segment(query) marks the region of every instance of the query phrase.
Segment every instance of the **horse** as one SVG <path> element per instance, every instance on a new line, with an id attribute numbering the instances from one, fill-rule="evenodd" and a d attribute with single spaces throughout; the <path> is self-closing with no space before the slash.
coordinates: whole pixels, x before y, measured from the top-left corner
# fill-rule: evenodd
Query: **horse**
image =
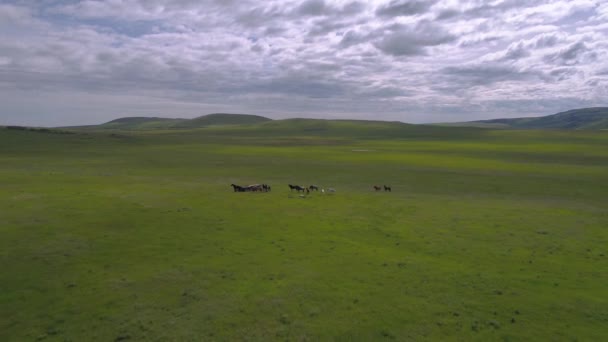
<path id="1" fill-rule="evenodd" d="M 288 185 L 290 188 L 290 190 L 294 190 L 294 189 L 298 191 L 298 192 L 302 191 L 303 193 L 306 189 L 298 185 L 296 185 L 288 184 Z"/>
<path id="2" fill-rule="evenodd" d="M 392 192 L 392 190 L 390 186 L 388 186 L 384 185 L 384 191 Z"/>
<path id="3" fill-rule="evenodd" d="M 270 186 L 266 184 L 262 184 L 262 187 L 265 192 L 271 191 L 271 187 Z"/>
<path id="4" fill-rule="evenodd" d="M 379 186 L 374 185 L 373 187 L 375 191 L 380 191 L 381 189 L 381 187 Z"/>
<path id="5" fill-rule="evenodd" d="M 260 191 L 260 193 L 263 189 L 262 185 L 258 184 L 254 184 L 246 187 L 247 191 L 250 191 L 255 192 Z"/>
<path id="6" fill-rule="evenodd" d="M 242 192 L 246 191 L 244 187 L 234 184 L 231 184 L 232 188 L 233 186 L 234 192 Z"/>
<path id="7" fill-rule="evenodd" d="M 309 188 L 309 190 L 313 190 L 317 191 L 319 190 L 318 186 L 314 185 L 310 185 Z"/>

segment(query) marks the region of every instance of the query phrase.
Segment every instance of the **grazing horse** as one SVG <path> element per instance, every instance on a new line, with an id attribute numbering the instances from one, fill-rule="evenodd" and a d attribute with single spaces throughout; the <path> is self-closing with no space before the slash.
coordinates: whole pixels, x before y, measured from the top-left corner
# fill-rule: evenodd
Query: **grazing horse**
<path id="1" fill-rule="evenodd" d="M 271 187 L 270 186 L 266 184 L 262 184 L 262 187 L 265 192 L 271 191 Z"/>
<path id="2" fill-rule="evenodd" d="M 381 187 L 379 186 L 374 185 L 373 187 L 375 191 L 380 191 L 381 189 Z"/>
<path id="3" fill-rule="evenodd" d="M 317 191 L 319 190 L 318 186 L 314 185 L 310 185 L 309 188 L 309 190 L 313 190 Z"/>
<path id="4" fill-rule="evenodd" d="M 392 192 L 392 190 L 390 186 L 388 186 L 384 185 L 384 191 Z"/>

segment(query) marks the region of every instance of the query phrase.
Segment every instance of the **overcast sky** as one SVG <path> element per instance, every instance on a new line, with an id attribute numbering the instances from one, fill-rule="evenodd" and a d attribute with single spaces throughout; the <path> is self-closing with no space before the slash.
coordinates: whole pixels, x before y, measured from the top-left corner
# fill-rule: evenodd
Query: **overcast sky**
<path id="1" fill-rule="evenodd" d="M 608 0 L 486 0 L 296 1 L 256 0 L 115 0 L 99 1 L 37 0 L 0 0 L 0 124 L 53 126 L 100 123 L 123 116 L 193 117 L 215 112 L 258 114 L 273 118 L 301 117 L 394 120 L 413 123 L 461 121 L 490 118 L 546 115 L 573 108 L 608 105 Z"/>

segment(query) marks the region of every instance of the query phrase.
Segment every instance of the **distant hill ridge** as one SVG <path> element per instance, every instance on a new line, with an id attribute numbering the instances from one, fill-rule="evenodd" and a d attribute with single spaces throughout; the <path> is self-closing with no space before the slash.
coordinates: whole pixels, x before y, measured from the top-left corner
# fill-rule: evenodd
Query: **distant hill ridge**
<path id="1" fill-rule="evenodd" d="M 219 125 L 244 125 L 262 123 L 272 120 L 263 116 L 240 114 L 215 113 L 191 119 L 175 118 L 147 117 L 127 117 L 115 119 L 100 125 L 85 126 L 76 128 L 105 129 L 132 130 L 174 129 L 189 128 L 195 128 Z"/>
<path id="2" fill-rule="evenodd" d="M 483 120 L 451 124 L 457 126 L 470 126 L 496 128 L 527 129 L 571 129 L 575 130 L 580 129 L 608 129 L 608 107 L 594 107 L 590 108 L 575 109 L 551 115 L 540 117 L 530 117 L 502 119 Z"/>
<path id="3" fill-rule="evenodd" d="M 169 118 L 151 117 L 125 117 L 113 120 L 112 120 L 106 123 L 107 124 L 126 124 L 143 123 L 153 121 L 167 121 L 184 120 L 188 120 L 186 119 L 173 119 Z"/>
<path id="4" fill-rule="evenodd" d="M 151 117 L 126 117 L 113 120 L 100 125 L 69 127 L 64 128 L 99 130 L 111 129 L 124 130 L 183 129 L 187 129 L 226 125 L 255 125 L 262 124 L 259 128 L 297 128 L 304 131 L 323 131 L 332 122 L 340 122 L 344 125 L 356 124 L 357 126 L 371 128 L 394 126 L 410 125 L 400 122 L 354 120 L 331 120 L 296 118 L 280 120 L 273 120 L 269 118 L 257 115 L 219 113 L 215 113 L 191 119 Z M 608 107 L 589 108 L 575 109 L 547 116 L 539 117 L 506 118 L 465 122 L 438 124 L 432 125 L 463 127 L 518 129 L 608 129 Z"/>

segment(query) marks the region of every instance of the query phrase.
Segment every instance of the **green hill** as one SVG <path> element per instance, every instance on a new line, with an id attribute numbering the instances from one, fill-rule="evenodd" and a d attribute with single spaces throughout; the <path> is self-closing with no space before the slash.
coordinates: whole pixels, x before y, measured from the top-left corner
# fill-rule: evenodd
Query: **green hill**
<path id="1" fill-rule="evenodd" d="M 447 130 L 451 136 L 466 135 L 470 134 L 472 130 L 477 130 L 469 127 L 460 129 L 440 127 L 428 125 L 417 125 L 398 122 L 355 120 L 333 120 L 296 118 L 295 119 L 276 120 L 249 127 L 254 135 L 254 130 L 259 132 L 261 131 L 270 136 L 283 136 L 287 135 L 294 136 L 305 136 L 336 137 L 371 138 L 375 139 L 382 138 L 393 138 L 432 137 L 439 133 L 444 134 Z"/>
<path id="2" fill-rule="evenodd" d="M 190 120 L 183 120 L 172 127 L 177 128 L 193 128 L 220 125 L 244 125 L 255 124 L 269 121 L 273 121 L 271 119 L 261 116 L 255 115 L 237 114 L 217 113 L 198 117 Z"/>
<path id="3" fill-rule="evenodd" d="M 173 119 L 153 117 L 126 117 L 110 121 L 104 124 L 100 125 L 100 128 L 113 129 L 152 129 L 169 128 L 174 126 L 180 123 L 186 121 L 190 121 L 187 119 Z"/>
<path id="4" fill-rule="evenodd" d="M 144 130 L 167 129 L 174 129 L 195 128 L 222 125 L 247 125 L 270 121 L 271 119 L 255 115 L 217 113 L 202 116 L 192 119 L 171 118 L 149 117 L 127 117 L 116 119 L 100 125 L 64 127 L 66 128 L 82 130 Z"/>
<path id="5" fill-rule="evenodd" d="M 591 108 L 575 109 L 547 116 L 537 117 L 503 119 L 483 120 L 455 124 L 453 125 L 498 128 L 525 129 L 608 129 L 608 107 L 597 107 Z"/>
<path id="6" fill-rule="evenodd" d="M 100 125 L 72 127 L 67 127 L 71 131 L 102 131 L 109 130 L 142 131 L 163 130 L 196 131 L 203 128 L 211 135 L 227 135 L 243 137 L 256 137 L 261 135 L 271 137 L 312 137 L 374 139 L 408 139 L 422 137 L 433 139 L 447 134 L 453 138 L 470 137 L 476 136 L 480 129 L 471 127 L 444 127 L 429 125 L 417 125 L 394 121 L 348 120 L 335 120 L 300 118 L 273 120 L 261 116 L 234 114 L 212 114 L 192 119 L 168 119 L 149 117 L 129 117 L 117 119 Z"/>

